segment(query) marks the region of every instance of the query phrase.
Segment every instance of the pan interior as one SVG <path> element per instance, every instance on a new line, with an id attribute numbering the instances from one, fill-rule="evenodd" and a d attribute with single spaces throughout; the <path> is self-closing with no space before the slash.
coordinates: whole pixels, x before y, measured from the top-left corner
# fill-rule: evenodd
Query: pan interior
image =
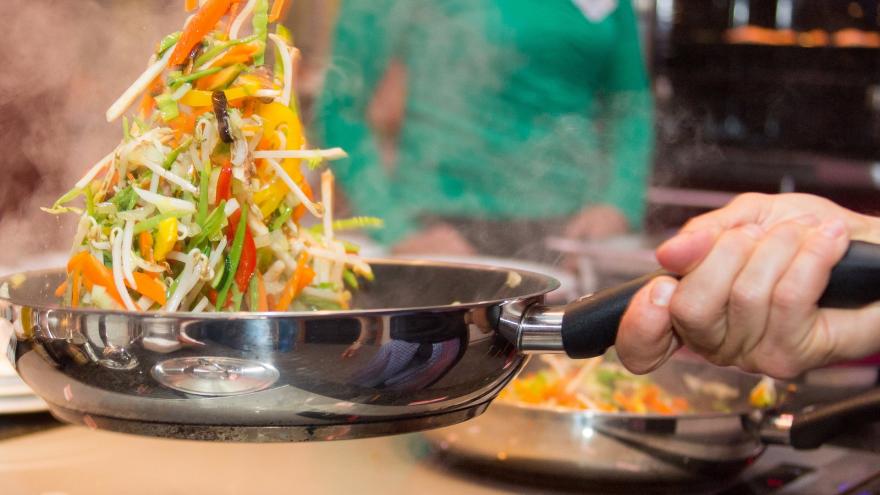
<path id="1" fill-rule="evenodd" d="M 359 290 L 353 291 L 352 311 L 425 309 L 434 308 L 444 308 L 454 305 L 469 306 L 501 302 L 508 300 L 539 296 L 558 288 L 559 283 L 551 277 L 527 271 L 494 267 L 417 261 L 369 260 L 375 275 L 374 282 L 365 282 Z M 0 279 L 0 288 L 5 283 L 9 294 L 2 296 L 17 304 L 34 307 L 50 308 L 59 307 L 61 300 L 53 294 L 56 288 L 65 278 L 64 270 L 59 269 L 14 275 Z"/>

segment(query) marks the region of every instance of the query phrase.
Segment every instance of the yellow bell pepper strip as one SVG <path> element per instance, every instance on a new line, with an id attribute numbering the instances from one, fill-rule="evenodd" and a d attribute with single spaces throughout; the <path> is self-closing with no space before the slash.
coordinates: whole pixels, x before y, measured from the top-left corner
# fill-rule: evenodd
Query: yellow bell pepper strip
<path id="1" fill-rule="evenodd" d="M 197 90 L 215 91 L 223 89 L 231 84 L 246 67 L 240 63 L 223 68 L 217 73 L 202 78 L 197 81 L 196 86 Z"/>
<path id="2" fill-rule="evenodd" d="M 167 301 L 166 287 L 161 282 L 142 272 L 134 272 L 135 285 L 134 289 L 139 293 L 154 301 L 160 305 L 164 305 Z"/>
<path id="3" fill-rule="evenodd" d="M 295 113 L 287 106 L 277 102 L 271 102 L 273 103 L 263 104 L 257 108 L 256 113 L 263 119 L 264 135 L 269 141 L 274 149 L 281 149 L 279 140 L 275 132 L 283 123 L 286 140 L 286 149 L 291 150 L 297 150 L 301 148 L 305 141 L 301 124 Z M 297 169 L 288 170 L 285 166 L 285 170 L 291 173 L 295 171 L 298 173 Z"/>
<path id="4" fill-rule="evenodd" d="M 306 265 L 308 258 L 308 254 L 304 252 L 299 255 L 296 269 L 294 274 L 287 283 L 284 288 L 274 309 L 280 312 L 287 311 L 292 303 L 305 287 L 309 285 L 314 278 L 315 274 L 314 270 Z"/>
<path id="5" fill-rule="evenodd" d="M 67 268 L 69 273 L 76 271 L 81 272 L 86 281 L 87 286 L 94 285 L 98 285 L 104 287 L 108 293 L 121 307 L 125 307 L 123 302 L 115 286 L 112 272 L 102 263 L 90 253 L 86 251 L 81 251 L 75 255 L 69 260 Z"/>
<path id="6" fill-rule="evenodd" d="M 169 212 L 157 214 L 136 224 L 134 230 L 134 234 L 139 234 L 142 232 L 150 231 L 158 227 L 161 222 L 172 217 L 179 217 L 187 215 L 187 212 L 179 211 L 169 211 Z"/>
<path id="7" fill-rule="evenodd" d="M 168 253 L 172 250 L 178 239 L 178 221 L 176 217 L 170 217 L 160 222 L 158 226 L 153 253 L 154 257 L 156 261 L 164 261 Z"/>
<path id="8" fill-rule="evenodd" d="M 208 0 L 195 15 L 186 27 L 181 36 L 173 52 L 169 61 L 169 65 L 174 66 L 183 64 L 194 47 L 203 40 L 205 36 L 210 32 L 231 7 L 232 0 Z"/>
<path id="9" fill-rule="evenodd" d="M 277 102 L 259 105 L 255 112 L 263 119 L 264 137 L 271 149 L 281 149 L 281 142 L 276 131 L 282 129 L 285 136 L 286 145 L 285 149 L 300 149 L 305 141 L 300 121 L 290 108 Z M 275 178 L 270 181 L 268 186 L 254 195 L 254 200 L 259 206 L 264 218 L 272 214 L 279 206 L 290 189 L 279 178 Z M 306 185 L 299 167 L 299 161 L 294 159 L 286 159 L 281 162 L 282 167 L 296 183 L 302 186 L 305 192 Z"/>

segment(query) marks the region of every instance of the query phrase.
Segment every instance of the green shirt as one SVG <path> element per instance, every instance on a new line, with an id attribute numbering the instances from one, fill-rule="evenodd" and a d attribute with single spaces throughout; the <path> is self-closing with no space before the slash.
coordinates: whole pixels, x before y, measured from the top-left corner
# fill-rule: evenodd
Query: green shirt
<path id="1" fill-rule="evenodd" d="M 318 128 L 326 145 L 346 148 L 352 158 L 333 167 L 357 214 L 383 216 L 388 226 L 379 236 L 387 243 L 396 242 L 417 228 L 420 215 L 500 219 L 539 219 L 570 215 L 591 204 L 608 203 L 620 209 L 634 227 L 641 224 L 652 141 L 651 101 L 632 6 L 625 0 L 604 18 L 590 20 L 572 0 L 343 0 L 324 91 L 318 106 Z M 408 83 L 405 115 L 399 143 L 398 162 L 391 174 L 383 168 L 366 119 L 366 108 L 391 59 L 401 60 L 407 68 Z"/>

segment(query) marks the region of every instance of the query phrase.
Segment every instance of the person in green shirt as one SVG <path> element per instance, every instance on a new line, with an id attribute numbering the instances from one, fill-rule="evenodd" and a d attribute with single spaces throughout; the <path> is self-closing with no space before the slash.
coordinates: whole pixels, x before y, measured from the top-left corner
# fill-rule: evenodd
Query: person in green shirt
<path id="1" fill-rule="evenodd" d="M 542 258 L 544 235 L 595 238 L 617 234 L 641 227 L 653 137 L 652 103 L 632 7 L 629 0 L 343 0 L 333 42 L 333 53 L 317 109 L 317 127 L 325 144 L 344 147 L 352 158 L 336 166 L 339 182 L 355 214 L 384 217 L 387 225 L 376 237 L 399 253 L 424 251 Z M 393 167 L 384 166 L 375 134 L 366 114 L 382 77 L 394 63 L 404 68 L 406 84 L 401 128 Z"/>

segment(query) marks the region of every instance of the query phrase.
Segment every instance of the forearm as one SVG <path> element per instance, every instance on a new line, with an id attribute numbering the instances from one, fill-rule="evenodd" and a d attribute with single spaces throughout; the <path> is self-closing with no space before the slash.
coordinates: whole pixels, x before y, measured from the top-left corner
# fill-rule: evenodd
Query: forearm
<path id="1" fill-rule="evenodd" d="M 604 105 L 602 120 L 606 122 L 603 149 L 611 170 L 607 173 L 608 182 L 601 199 L 602 203 L 613 206 L 623 213 L 632 228 L 639 228 L 642 224 L 646 199 L 646 193 L 651 166 L 653 149 L 653 117 L 651 97 L 647 91 L 628 91 L 614 93 L 608 97 Z"/>

